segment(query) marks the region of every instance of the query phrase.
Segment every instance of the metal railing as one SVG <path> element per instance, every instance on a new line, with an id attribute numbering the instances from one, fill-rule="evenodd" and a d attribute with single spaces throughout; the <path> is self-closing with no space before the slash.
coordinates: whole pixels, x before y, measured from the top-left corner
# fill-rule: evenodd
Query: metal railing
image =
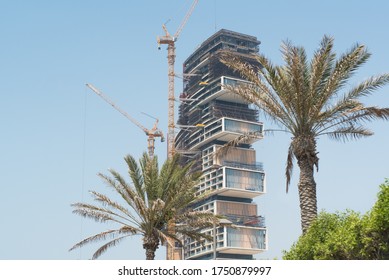
<path id="1" fill-rule="evenodd" d="M 237 215 L 226 214 L 222 215 L 224 216 L 229 220 L 235 225 L 264 228 L 265 226 L 265 218 L 262 216 L 249 216 Z"/>
<path id="2" fill-rule="evenodd" d="M 264 171 L 263 163 L 259 162 L 257 162 L 254 164 L 248 164 L 232 161 L 224 161 L 226 160 L 222 161 L 222 165 L 225 166 L 236 168 L 247 169 L 249 170 Z"/>

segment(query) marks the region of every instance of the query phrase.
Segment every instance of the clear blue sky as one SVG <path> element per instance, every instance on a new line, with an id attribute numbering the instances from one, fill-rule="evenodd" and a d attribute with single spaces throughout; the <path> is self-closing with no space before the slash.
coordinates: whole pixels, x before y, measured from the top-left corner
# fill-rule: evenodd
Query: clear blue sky
<path id="1" fill-rule="evenodd" d="M 166 0 L 162 1 L 88 0 L 50 1 L 0 0 L 0 129 L 0 238 L 1 242 L 0 259 L 88 259 L 99 244 L 69 253 L 68 249 L 82 238 L 109 228 L 109 224 L 99 224 L 72 214 L 70 204 L 79 201 L 91 202 L 87 191 L 91 189 L 110 194 L 96 175 L 112 167 L 125 174 L 123 156 L 130 154 L 138 158 L 146 148 L 146 137 L 143 132 L 84 86 L 88 82 L 99 88 L 123 109 L 148 127 L 153 126 L 153 120 L 140 112 L 144 112 L 160 118 L 160 127 L 167 132 L 167 52 L 165 48 L 157 49 L 156 37 L 163 34 L 161 25 L 171 19 L 166 26 L 174 34 L 192 1 Z M 290 39 L 293 43 L 305 46 L 310 56 L 325 33 L 334 36 L 336 52 L 342 53 L 357 42 L 367 45 L 373 55 L 357 74 L 354 82 L 372 75 L 389 72 L 389 22 L 387 1 L 317 1 L 200 0 L 177 43 L 176 73 L 181 73 L 183 60 L 202 42 L 217 30 L 224 28 L 256 36 L 262 42 L 259 50 L 277 63 L 281 63 L 280 46 L 281 40 Z M 320 169 L 316 176 L 318 188 L 318 207 L 332 212 L 349 208 L 363 213 L 369 210 L 374 203 L 379 186 L 389 174 L 389 123 L 377 122 L 367 125 L 376 133 L 372 137 L 357 141 L 342 143 L 323 138 L 318 143 Z M 282 249 L 288 249 L 300 234 L 300 226 L 297 187 L 298 169 L 294 174 L 289 194 L 285 193 L 284 171 L 290 135 L 275 134 L 256 144 L 257 160 L 264 163 L 267 174 L 267 194 L 255 200 L 261 213 L 266 216 L 269 238 L 269 251 L 255 257 L 269 259 L 282 257 Z M 102 256 L 106 259 L 144 259 L 144 253 L 139 238 L 132 238 Z M 385 87 L 366 100 L 367 104 L 389 107 L 389 87 Z M 162 162 L 166 157 L 166 143 L 156 142 L 156 153 Z M 182 89 L 182 80 L 176 79 L 176 96 Z M 164 259 L 164 247 L 156 254 L 159 259 Z"/>

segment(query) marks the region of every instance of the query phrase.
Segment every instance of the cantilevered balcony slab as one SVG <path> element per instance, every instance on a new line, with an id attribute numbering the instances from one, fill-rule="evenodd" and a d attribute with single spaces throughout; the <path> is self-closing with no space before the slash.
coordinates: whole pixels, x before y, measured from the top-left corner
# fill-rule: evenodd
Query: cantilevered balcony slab
<path id="1" fill-rule="evenodd" d="M 216 253 L 250 255 L 258 254 L 267 250 L 267 232 L 266 228 L 258 228 L 242 227 L 238 226 L 239 227 L 233 227 L 216 228 L 217 232 Z M 185 245 L 186 259 L 193 259 L 200 258 L 205 255 L 214 254 L 214 245 L 212 241 L 206 241 L 202 244 L 193 240 L 188 239 Z"/>
<path id="2" fill-rule="evenodd" d="M 217 190 L 213 193 L 216 194 L 231 197 L 250 198 L 252 199 L 261 195 L 265 193 L 257 191 L 252 191 L 240 189 L 222 188 Z"/>
<path id="3" fill-rule="evenodd" d="M 236 168 L 222 167 L 216 172 L 207 173 L 203 177 L 201 181 L 197 192 L 199 195 L 211 192 L 211 193 L 230 197 L 253 198 L 263 195 L 266 191 L 265 180 L 265 175 L 263 171 L 247 170 Z"/>
<path id="4" fill-rule="evenodd" d="M 227 89 L 226 86 L 249 85 L 250 83 L 246 81 L 235 78 L 223 76 L 215 80 L 211 81 L 205 86 L 197 91 L 191 98 L 200 100 L 196 105 L 200 106 L 210 102 L 215 99 L 229 102 L 233 102 L 245 104 L 250 104 L 247 100 L 236 94 Z"/>
<path id="5" fill-rule="evenodd" d="M 263 124 L 260 122 L 254 122 L 223 117 L 218 120 L 206 125 L 200 130 L 197 131 L 190 136 L 189 145 L 190 149 L 198 149 L 202 146 L 216 140 L 226 142 L 232 141 L 236 139 L 240 136 L 246 134 L 250 133 L 253 137 L 248 138 L 246 142 L 248 144 L 252 144 L 258 140 L 263 138 Z"/>

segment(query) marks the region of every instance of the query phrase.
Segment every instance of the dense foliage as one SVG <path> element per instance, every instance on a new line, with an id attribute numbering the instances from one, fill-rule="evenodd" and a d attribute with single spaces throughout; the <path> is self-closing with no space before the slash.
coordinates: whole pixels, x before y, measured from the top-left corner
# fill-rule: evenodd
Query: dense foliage
<path id="1" fill-rule="evenodd" d="M 389 259 L 389 179 L 380 186 L 380 190 L 377 201 L 370 211 L 364 215 L 349 210 L 342 213 L 327 213 L 323 211 L 320 213 L 306 233 L 300 237 L 298 241 L 293 245 L 289 251 L 285 252 L 283 258 L 287 260 L 312 260 L 316 259 L 329 260 L 380 260 Z"/>

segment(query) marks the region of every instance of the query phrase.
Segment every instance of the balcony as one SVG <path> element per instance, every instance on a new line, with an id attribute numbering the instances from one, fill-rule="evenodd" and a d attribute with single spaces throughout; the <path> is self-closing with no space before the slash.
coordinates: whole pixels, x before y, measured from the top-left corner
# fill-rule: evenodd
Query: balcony
<path id="1" fill-rule="evenodd" d="M 266 240 L 266 229 L 256 229 L 250 228 L 238 227 L 236 228 L 226 228 L 227 232 L 227 241 L 224 247 L 219 248 L 219 251 L 222 251 L 223 253 L 236 254 L 256 254 L 266 250 L 267 249 Z"/>
<path id="2" fill-rule="evenodd" d="M 219 253 L 229 254 L 252 255 L 260 253 L 267 250 L 267 238 L 266 229 L 262 228 L 258 228 L 238 227 L 240 226 L 234 228 L 228 227 L 218 227 L 216 230 L 217 234 L 216 243 L 216 252 Z M 214 245 L 213 241 L 197 242 L 190 239 L 185 240 L 184 251 L 185 259 L 195 259 L 205 255 L 213 255 L 214 249 Z M 211 233 L 212 229 L 208 231 Z"/>
<path id="3" fill-rule="evenodd" d="M 222 167 L 218 169 L 206 172 L 202 177 L 198 189 L 198 195 L 212 191 L 216 194 L 221 194 L 224 196 L 248 198 L 253 198 L 265 193 L 265 176 L 264 172 L 259 171 L 236 169 L 234 168 Z"/>
<path id="4" fill-rule="evenodd" d="M 257 162 L 253 164 L 249 164 L 233 161 L 227 161 L 225 160 L 220 163 L 224 166 L 231 167 L 239 169 L 243 169 L 260 171 L 264 171 L 263 163 L 259 162 Z"/>
<path id="5" fill-rule="evenodd" d="M 248 104 L 249 102 L 231 91 L 226 89 L 225 85 L 231 86 L 246 85 L 250 85 L 250 83 L 246 81 L 240 79 L 229 77 L 223 76 L 219 78 L 208 83 L 207 87 L 203 87 L 193 94 L 191 98 L 201 100 L 195 104 L 200 106 L 210 102 L 213 100 L 219 100 L 223 101 L 241 103 Z"/>
<path id="6" fill-rule="evenodd" d="M 226 196 L 238 197 L 253 198 L 264 193 L 265 192 L 264 177 L 265 176 L 263 172 L 244 170 L 224 167 L 224 188 L 219 192 Z"/>
<path id="7" fill-rule="evenodd" d="M 262 216 L 253 215 L 255 216 L 232 215 L 224 215 L 225 218 L 230 221 L 235 225 L 251 227 L 265 228 L 265 218 Z"/>
<path id="8" fill-rule="evenodd" d="M 189 141 L 189 145 L 190 149 L 198 149 L 202 146 L 206 144 L 216 140 L 220 141 L 227 142 L 234 140 L 241 135 L 250 133 L 252 136 L 251 138 L 247 139 L 246 143 L 251 144 L 255 142 L 259 139 L 263 139 L 263 124 L 259 122 L 253 122 L 228 118 L 224 117 L 207 125 L 202 129 L 197 131 L 191 135 Z"/>
<path id="9" fill-rule="evenodd" d="M 215 213 L 224 217 L 235 225 L 251 227 L 256 227 L 265 228 L 265 217 L 257 215 L 257 205 L 253 203 L 234 202 L 230 201 L 218 200 L 214 202 L 215 207 Z"/>

